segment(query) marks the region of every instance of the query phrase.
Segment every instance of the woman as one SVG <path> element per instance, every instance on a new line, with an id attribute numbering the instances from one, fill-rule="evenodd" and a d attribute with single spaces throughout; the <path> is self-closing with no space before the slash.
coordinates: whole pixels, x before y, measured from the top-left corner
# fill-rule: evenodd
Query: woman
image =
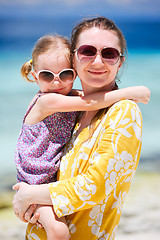
<path id="1" fill-rule="evenodd" d="M 142 129 L 142 119 L 140 111 L 138 107 L 134 102 L 127 100 L 123 100 L 106 109 L 95 111 L 83 112 L 79 118 L 75 127 L 72 138 L 66 147 L 64 156 L 62 157 L 60 169 L 57 182 L 48 184 L 38 185 L 30 185 L 23 183 L 16 184 L 13 188 L 19 191 L 15 194 L 13 205 L 16 212 L 21 220 L 28 220 L 34 224 L 39 218 L 38 212 L 31 217 L 34 208 L 34 204 L 45 205 L 52 205 L 56 216 L 60 217 L 65 216 L 70 230 L 71 240 L 93 240 L 114 239 L 116 230 L 120 219 L 121 211 L 124 201 L 128 191 L 140 157 Z M 75 27 L 72 33 L 71 46 L 73 65 L 81 81 L 84 95 L 101 91 L 111 91 L 117 88 L 116 81 L 116 77 L 124 61 L 124 55 L 126 51 L 126 47 L 125 40 L 121 32 L 112 21 L 103 17 L 93 19 L 85 20 Z M 36 225 L 29 223 L 27 230 L 26 239 L 47 239 L 44 229 L 40 229 Z M 33 206 L 25 213 L 30 205 Z"/>

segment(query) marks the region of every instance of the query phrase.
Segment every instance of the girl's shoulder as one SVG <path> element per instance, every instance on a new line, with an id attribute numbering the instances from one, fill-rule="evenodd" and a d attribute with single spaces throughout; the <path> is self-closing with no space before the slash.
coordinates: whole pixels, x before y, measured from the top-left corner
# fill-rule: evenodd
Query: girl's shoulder
<path id="1" fill-rule="evenodd" d="M 24 117 L 23 119 L 23 123 L 24 123 L 26 118 L 33 107 L 36 103 L 39 98 L 43 95 L 43 93 L 39 91 L 40 92 L 37 92 L 35 96 L 34 96 L 30 102 Z"/>

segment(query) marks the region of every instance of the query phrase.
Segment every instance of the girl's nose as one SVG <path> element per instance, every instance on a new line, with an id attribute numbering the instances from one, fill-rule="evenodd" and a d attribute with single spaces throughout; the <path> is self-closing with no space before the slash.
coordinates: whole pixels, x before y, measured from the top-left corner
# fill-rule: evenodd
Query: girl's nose
<path id="1" fill-rule="evenodd" d="M 57 75 L 54 79 L 53 83 L 55 84 L 58 83 L 59 84 L 61 82 L 58 76 Z"/>

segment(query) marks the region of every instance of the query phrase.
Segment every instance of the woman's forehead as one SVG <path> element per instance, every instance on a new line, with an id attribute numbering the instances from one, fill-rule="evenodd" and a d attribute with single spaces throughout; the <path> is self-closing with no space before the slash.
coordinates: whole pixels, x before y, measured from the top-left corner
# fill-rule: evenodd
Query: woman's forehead
<path id="1" fill-rule="evenodd" d="M 96 27 L 92 27 L 92 28 L 84 30 L 84 31 L 80 33 L 77 44 L 76 48 L 77 47 L 78 47 L 85 44 L 86 45 L 92 45 L 96 47 L 104 47 L 110 46 L 108 47 L 113 47 L 117 48 L 119 45 L 119 39 L 116 32 L 112 30 L 107 30 L 100 28 Z"/>

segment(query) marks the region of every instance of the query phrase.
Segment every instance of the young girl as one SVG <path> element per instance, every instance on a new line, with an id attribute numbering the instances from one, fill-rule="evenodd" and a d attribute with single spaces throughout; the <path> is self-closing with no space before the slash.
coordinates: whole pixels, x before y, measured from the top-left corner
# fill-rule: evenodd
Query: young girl
<path id="1" fill-rule="evenodd" d="M 70 45 L 67 39 L 60 36 L 47 35 L 39 39 L 34 48 L 31 60 L 23 65 L 21 70 L 22 76 L 31 82 L 35 81 L 39 86 L 40 90 L 35 96 L 31 102 L 27 111 L 24 117 L 23 124 L 17 144 L 15 159 L 16 163 L 18 181 L 22 181 L 31 184 L 38 184 L 56 181 L 56 173 L 59 167 L 61 157 L 64 146 L 70 138 L 77 114 L 77 111 L 91 111 L 109 106 L 115 102 L 124 98 L 131 99 L 138 102 L 147 103 L 149 99 L 149 92 L 148 88 L 142 86 L 123 89 L 105 93 L 94 93 L 85 97 L 76 95 L 83 95 L 81 91 L 72 90 L 73 82 L 76 76 L 75 71 L 71 68 L 70 57 Z M 57 240 L 61 239 L 65 240 L 69 239 L 69 232 L 64 218 L 58 219 L 53 210 L 50 206 L 43 207 L 39 206 L 37 212 L 40 216 L 39 221 L 46 230 L 48 240 L 52 239 Z M 29 73 L 33 76 L 34 80 L 29 79 Z"/>

